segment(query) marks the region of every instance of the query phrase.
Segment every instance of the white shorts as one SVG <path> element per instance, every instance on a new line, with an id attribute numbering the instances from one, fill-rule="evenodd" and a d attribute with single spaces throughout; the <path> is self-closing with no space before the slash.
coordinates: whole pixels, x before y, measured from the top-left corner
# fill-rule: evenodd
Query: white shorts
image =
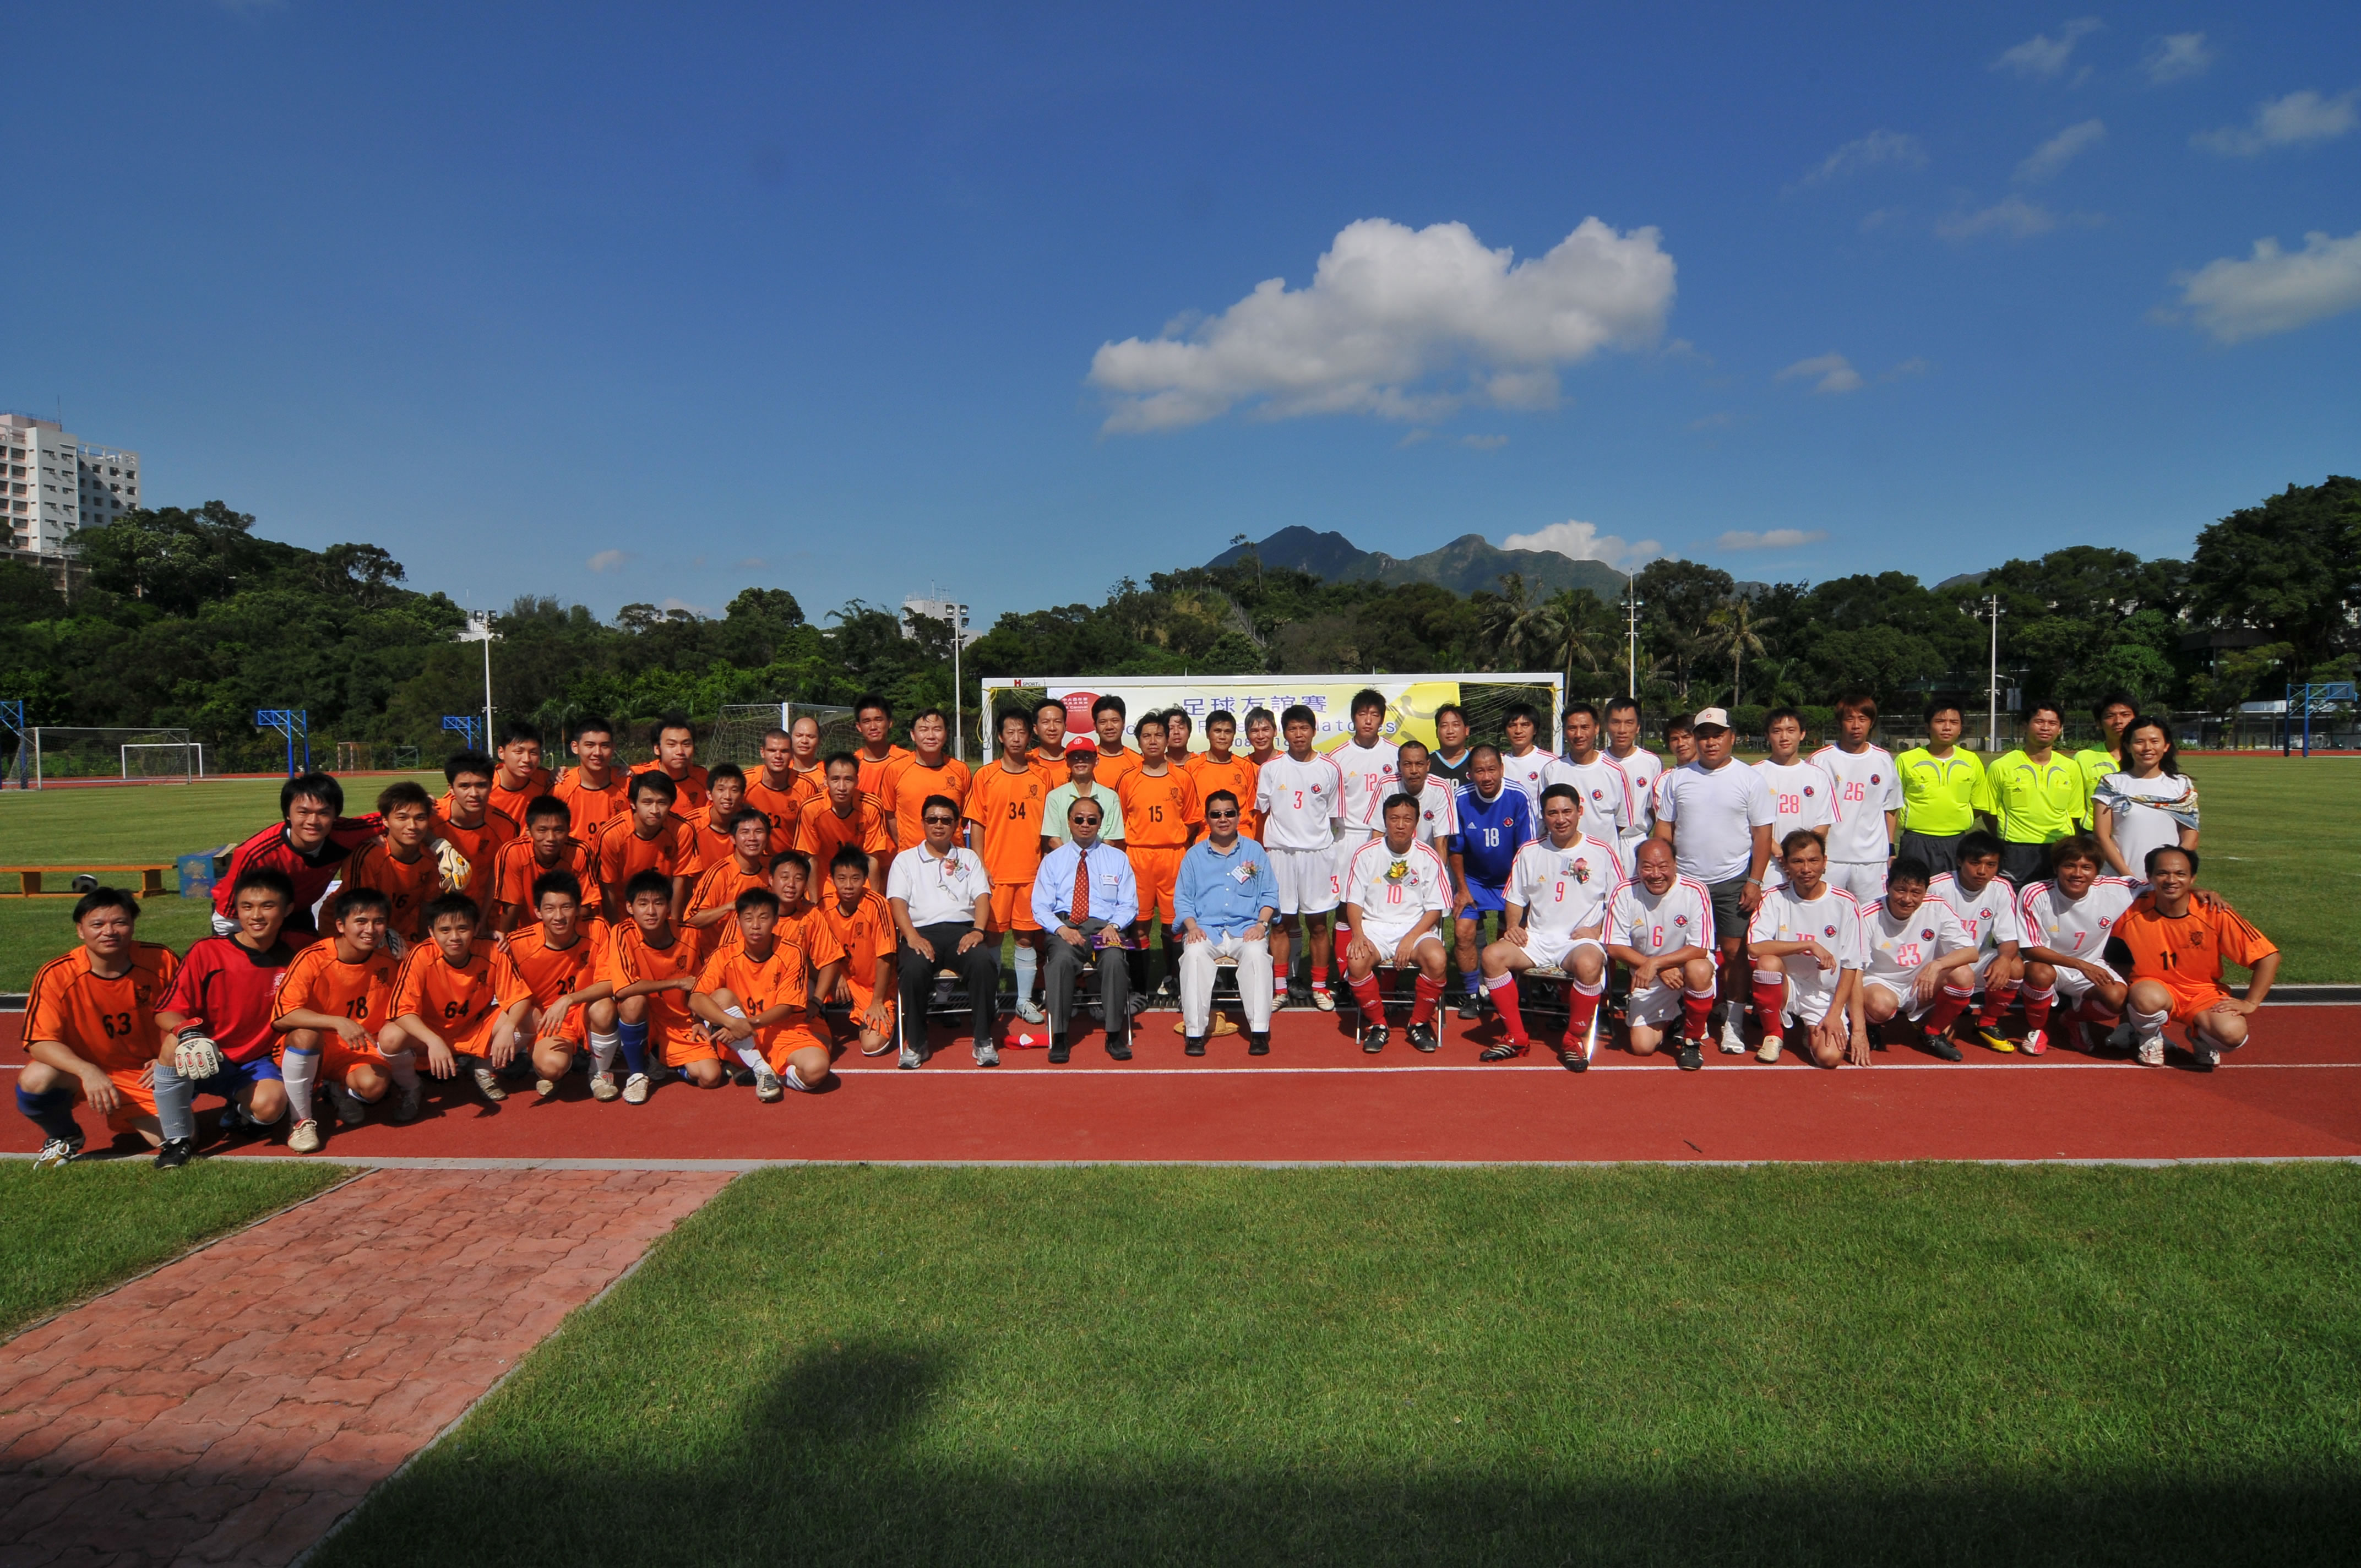
<path id="1" fill-rule="evenodd" d="M 1267 846 L 1279 892 L 1279 909 L 1282 915 L 1323 914 L 1338 906 L 1333 847 L 1305 850 Z"/>
<path id="2" fill-rule="evenodd" d="M 1824 879 L 1828 886 L 1850 894 L 1865 913 L 1872 905 L 1884 898 L 1887 889 L 1887 861 L 1852 862 L 1831 861 L 1827 863 Z"/>
<path id="3" fill-rule="evenodd" d="M 1341 909 L 1344 903 L 1343 891 L 1349 879 L 1351 863 L 1359 850 L 1369 842 L 1372 836 L 1348 828 L 1345 836 L 1334 843 L 1329 894 L 1331 905 L 1339 911 L 1335 924 L 1338 930 L 1349 929 Z"/>
<path id="4" fill-rule="evenodd" d="M 1552 969 L 1565 969 L 1565 960 L 1577 948 L 1587 947 L 1598 951 L 1603 959 L 1606 951 L 1598 939 L 1587 937 L 1577 937 L 1572 933 L 1543 930 L 1528 925 L 1525 929 L 1526 940 L 1522 950 L 1532 958 L 1536 966 Z"/>
<path id="5" fill-rule="evenodd" d="M 1996 948 L 1979 954 L 1971 969 L 1971 990 L 1980 994 L 1987 989 L 1986 981 L 1987 973 L 1995 959 L 2000 957 L 2000 949 Z"/>
<path id="6" fill-rule="evenodd" d="M 1359 935 L 1367 938 L 1379 952 L 1381 963 L 1391 963 L 1403 940 L 1417 923 L 1416 918 L 1400 921 L 1370 921 L 1360 929 Z M 1440 927 L 1430 928 L 1421 938 L 1420 947 L 1431 942 L 1441 945 Z"/>
<path id="7" fill-rule="evenodd" d="M 2060 995 L 2073 1002 L 2079 1002 L 2092 988 L 2092 981 L 2080 971 L 2059 967 L 2055 969 L 2054 989 Z M 2103 970 L 2120 984 L 2122 980 L 2109 966 L 2102 962 L 2095 966 Z"/>
<path id="8" fill-rule="evenodd" d="M 1835 992 L 1834 984 L 1824 983 L 1817 979 L 1799 982 L 1797 977 L 1791 973 L 1786 977 L 1786 993 L 1783 1012 L 1787 1020 L 1799 1020 L 1809 1025 L 1817 1025 L 1827 1017 Z"/>
<path id="9" fill-rule="evenodd" d="M 1894 977 L 1864 973 L 1861 980 L 1864 985 L 1876 987 L 1893 996 L 1897 1003 L 1896 1013 L 1915 1024 L 1931 1009 L 1932 1002 L 1920 1002 L 1916 995 L 1915 977 Z"/>
<path id="10" fill-rule="evenodd" d="M 1629 1023 L 1653 1028 L 1664 1028 L 1681 1018 L 1684 1004 L 1685 984 L 1677 981 L 1670 982 L 1662 981 L 1643 992 L 1634 992 L 1627 1003 L 1626 1016 Z"/>

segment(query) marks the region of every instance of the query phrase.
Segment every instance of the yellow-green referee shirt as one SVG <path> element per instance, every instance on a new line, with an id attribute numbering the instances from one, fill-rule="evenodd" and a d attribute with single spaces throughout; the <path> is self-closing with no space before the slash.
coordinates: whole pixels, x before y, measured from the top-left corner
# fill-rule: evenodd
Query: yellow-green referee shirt
<path id="1" fill-rule="evenodd" d="M 2102 747 L 2085 749 L 2075 753 L 2072 760 L 2082 774 L 2085 806 L 2082 819 L 2087 823 L 2092 819 L 2088 804 L 2100 784 L 2112 774 L 2124 770 L 2124 764 Z"/>
<path id="2" fill-rule="evenodd" d="M 2052 753 L 2046 762 L 2036 763 L 2023 748 L 2006 752 L 1989 766 L 1974 797 L 1975 808 L 1992 813 L 1999 821 L 2001 839 L 2007 843 L 2047 844 L 2070 835 L 2089 814 L 2089 792 L 2082 769 L 2073 759 Z"/>
<path id="3" fill-rule="evenodd" d="M 1899 824 L 1905 830 L 1933 838 L 1949 838 L 1972 829 L 1977 794 L 1983 783 L 1985 768 L 1980 756 L 1955 746 L 1948 756 L 1938 757 L 1925 746 L 1905 751 L 1895 761 L 1903 800 Z"/>

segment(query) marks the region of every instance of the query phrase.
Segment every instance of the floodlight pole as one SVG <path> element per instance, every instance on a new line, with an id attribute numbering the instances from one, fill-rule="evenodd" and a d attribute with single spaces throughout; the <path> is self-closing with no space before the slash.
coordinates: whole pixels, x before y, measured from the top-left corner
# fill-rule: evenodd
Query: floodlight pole
<path id="1" fill-rule="evenodd" d="M 963 719 L 961 677 L 961 644 L 962 606 L 954 600 L 951 607 L 951 625 L 953 646 L 954 681 L 954 712 L 952 729 L 953 759 L 963 762 Z"/>
<path id="2" fill-rule="evenodd" d="M 1636 702 L 1636 613 L 1639 606 L 1636 597 L 1636 576 L 1627 571 L 1627 696 Z"/>
<path id="3" fill-rule="evenodd" d="M 1993 594 L 1987 599 L 1991 625 L 1990 659 L 1988 676 L 1988 725 L 1986 751 L 1988 755 L 1997 751 L 1997 638 L 1998 620 L 2003 612 L 1997 594 Z"/>

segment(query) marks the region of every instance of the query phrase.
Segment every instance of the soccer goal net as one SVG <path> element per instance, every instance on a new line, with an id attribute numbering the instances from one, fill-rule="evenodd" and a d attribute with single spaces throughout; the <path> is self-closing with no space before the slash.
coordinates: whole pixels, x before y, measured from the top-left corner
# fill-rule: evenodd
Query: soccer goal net
<path id="1" fill-rule="evenodd" d="M 40 726 L 27 730 L 27 780 L 34 787 L 108 783 L 188 783 L 204 776 L 203 750 L 185 729 L 75 728 Z"/>
<path id="2" fill-rule="evenodd" d="M 726 761 L 752 772 L 761 764 L 763 737 L 773 729 L 790 730 L 796 718 L 809 717 L 819 725 L 821 754 L 857 749 L 862 740 L 853 724 L 853 709 L 840 706 L 780 702 L 774 703 L 723 706 L 701 749 L 701 762 L 708 766 Z"/>

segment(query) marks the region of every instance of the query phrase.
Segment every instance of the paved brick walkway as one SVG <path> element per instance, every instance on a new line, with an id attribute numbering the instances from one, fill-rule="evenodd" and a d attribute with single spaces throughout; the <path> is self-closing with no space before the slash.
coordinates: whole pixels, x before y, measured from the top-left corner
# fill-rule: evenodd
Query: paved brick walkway
<path id="1" fill-rule="evenodd" d="M 0 1565 L 289 1562 L 482 1395 L 568 1313 L 620 1276 L 653 1241 L 718 1191 L 728 1176 L 700 1172 L 379 1172 L 187 1257 L 0 1345 Z"/>

